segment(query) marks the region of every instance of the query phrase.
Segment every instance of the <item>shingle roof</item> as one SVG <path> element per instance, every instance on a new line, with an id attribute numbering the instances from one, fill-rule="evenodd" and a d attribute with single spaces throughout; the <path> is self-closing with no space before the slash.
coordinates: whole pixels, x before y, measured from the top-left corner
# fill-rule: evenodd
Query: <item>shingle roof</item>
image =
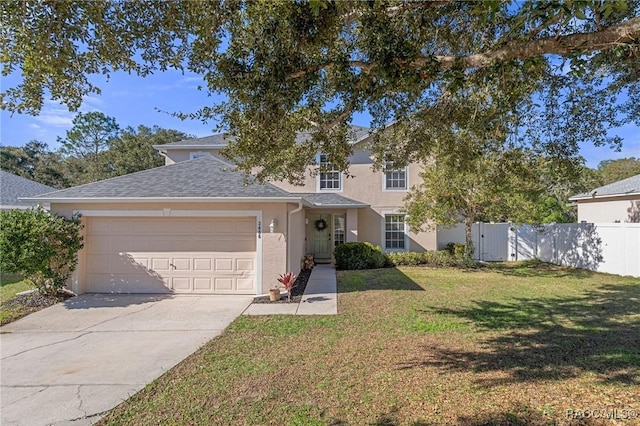
<path id="1" fill-rule="evenodd" d="M 182 147 L 215 146 L 226 146 L 228 140 L 232 138 L 226 134 L 217 134 L 199 138 L 188 139 L 166 144 L 158 145 L 154 145 L 154 148 L 159 149 L 163 149 L 166 147 L 173 147 L 178 148 Z"/>
<path id="2" fill-rule="evenodd" d="M 154 145 L 155 149 L 176 148 L 214 147 L 221 147 L 226 146 L 228 141 L 233 140 L 233 137 L 226 134 L 218 134 L 200 138 L 190 139 L 180 141 L 161 145 Z M 357 143 L 370 135 L 370 129 L 365 127 L 353 125 L 351 126 L 352 138 L 352 143 Z M 299 143 L 309 139 L 311 137 L 311 133 L 307 132 L 299 132 L 295 140 Z"/>
<path id="3" fill-rule="evenodd" d="M 30 197 L 55 191 L 56 189 L 4 171 L 0 171 L 0 207 L 5 209 L 16 208 L 20 208 L 24 209 L 36 205 L 32 202 L 18 200 L 22 197 Z"/>
<path id="4" fill-rule="evenodd" d="M 58 191 L 35 199 L 58 201 L 85 199 L 94 199 L 159 200 L 175 198 L 213 198 L 282 199 L 289 198 L 293 200 L 301 199 L 299 195 L 291 194 L 271 184 L 260 184 L 252 180 L 250 176 L 238 171 L 234 167 L 212 156 L 206 156 L 194 160 L 186 161 L 79 186 Z"/>
<path id="5" fill-rule="evenodd" d="M 606 185 L 596 188 L 589 192 L 575 195 L 569 198 L 569 200 L 575 200 L 587 198 L 593 198 L 613 196 L 640 194 L 640 174 Z"/>
<path id="6" fill-rule="evenodd" d="M 354 207 L 358 208 L 361 207 L 368 207 L 368 204 L 348 198 L 342 196 L 336 193 L 304 193 L 297 195 L 301 195 L 305 201 L 306 201 L 314 207 Z"/>

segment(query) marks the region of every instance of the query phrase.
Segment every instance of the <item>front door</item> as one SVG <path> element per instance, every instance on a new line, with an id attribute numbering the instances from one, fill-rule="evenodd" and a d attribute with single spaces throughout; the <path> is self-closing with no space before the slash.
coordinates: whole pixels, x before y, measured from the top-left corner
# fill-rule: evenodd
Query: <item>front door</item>
<path id="1" fill-rule="evenodd" d="M 331 259 L 331 214 L 326 214 L 324 215 L 316 215 L 312 216 L 311 224 L 312 248 L 315 259 Z"/>

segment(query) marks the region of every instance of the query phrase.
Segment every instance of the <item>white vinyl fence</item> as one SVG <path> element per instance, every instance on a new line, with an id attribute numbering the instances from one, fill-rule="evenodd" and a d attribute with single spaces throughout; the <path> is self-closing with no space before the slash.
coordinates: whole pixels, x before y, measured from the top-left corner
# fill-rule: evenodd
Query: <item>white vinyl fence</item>
<path id="1" fill-rule="evenodd" d="M 536 226 L 501 223 L 475 223 L 472 229 L 472 235 L 475 251 L 475 259 L 486 261 L 510 261 L 525 260 L 537 258 L 543 261 L 565 266 L 615 274 L 640 277 L 640 223 L 606 223 L 552 224 Z M 464 225 L 460 224 L 453 228 L 447 229 L 437 228 L 438 249 L 444 248 L 448 242 L 464 243 Z"/>

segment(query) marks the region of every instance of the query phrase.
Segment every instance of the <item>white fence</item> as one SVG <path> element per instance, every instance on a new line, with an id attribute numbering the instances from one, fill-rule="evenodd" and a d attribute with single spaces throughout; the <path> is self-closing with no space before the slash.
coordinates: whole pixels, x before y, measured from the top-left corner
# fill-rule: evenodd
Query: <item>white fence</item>
<path id="1" fill-rule="evenodd" d="M 519 226 L 507 223 L 477 223 L 473 225 L 472 232 L 476 260 L 491 261 L 525 260 L 537 258 L 546 262 L 567 266 L 621 275 L 640 277 L 640 223 L 608 223 L 552 224 L 535 227 L 528 225 Z M 447 229 L 439 228 L 437 234 L 438 248 L 444 248 L 448 242 L 464 242 L 464 226 L 461 224 L 453 228 Z"/>

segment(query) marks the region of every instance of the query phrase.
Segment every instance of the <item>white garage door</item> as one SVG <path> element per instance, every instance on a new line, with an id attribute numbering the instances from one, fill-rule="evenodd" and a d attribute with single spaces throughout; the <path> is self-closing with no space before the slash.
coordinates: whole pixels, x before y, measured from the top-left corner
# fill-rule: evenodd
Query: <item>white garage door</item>
<path id="1" fill-rule="evenodd" d="M 85 240 L 86 256 L 85 291 L 90 292 L 125 293 L 159 293 L 168 292 L 181 293 L 256 294 L 256 227 L 255 218 L 237 217 L 221 218 L 105 218 L 91 217 L 87 219 Z"/>

